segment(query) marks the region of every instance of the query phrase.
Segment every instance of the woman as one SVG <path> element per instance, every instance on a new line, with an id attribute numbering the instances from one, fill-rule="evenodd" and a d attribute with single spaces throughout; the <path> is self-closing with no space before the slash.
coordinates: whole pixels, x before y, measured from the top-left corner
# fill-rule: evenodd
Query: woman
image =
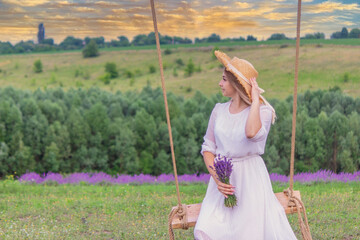
<path id="1" fill-rule="evenodd" d="M 264 152 L 265 144 L 271 124 L 275 122 L 275 111 L 267 101 L 260 94 L 264 91 L 258 87 L 256 80 L 258 74 L 254 67 L 248 61 L 236 58 L 231 59 L 224 53 L 215 50 L 215 54 L 225 67 L 220 85 L 223 95 L 232 98 L 229 102 L 216 104 L 211 114 L 201 153 L 211 176 L 208 187 L 194 231 L 195 239 L 210 239 L 215 240 L 219 239 L 270 240 L 285 240 L 296 239 L 283 208 L 278 201 L 273 192 L 268 172 L 261 156 Z M 233 169 L 230 179 L 230 185 L 222 183 L 218 180 L 215 172 L 210 166 L 214 166 L 214 157 L 219 154 L 232 159 Z M 235 194 L 237 198 L 237 206 L 229 208 L 224 205 L 224 198 L 231 194 Z"/>

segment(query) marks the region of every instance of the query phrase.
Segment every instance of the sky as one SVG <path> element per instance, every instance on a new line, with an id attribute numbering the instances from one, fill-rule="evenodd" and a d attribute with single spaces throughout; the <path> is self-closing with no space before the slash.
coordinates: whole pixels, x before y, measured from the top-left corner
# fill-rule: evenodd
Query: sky
<path id="1" fill-rule="evenodd" d="M 88 0 L 0 0 L 0 41 L 9 41 L 14 44 L 22 40 L 32 40 L 37 43 L 38 24 L 43 23 L 45 27 L 45 38 L 53 38 L 55 43 L 59 43 L 69 36 L 79 38 L 104 36 L 106 42 L 123 35 L 128 37 L 130 41 L 138 34 L 147 34 L 154 31 L 149 0 L 104 0 L 100 1 Z M 193 40 L 197 37 L 202 38 L 207 37 L 214 33 L 218 34 L 222 38 L 237 38 L 241 36 L 253 35 L 259 40 L 265 40 L 274 33 L 283 33 L 288 37 L 296 37 L 297 0 L 249 0 L 243 1 L 223 0 L 155 0 L 155 4 L 159 31 L 162 35 L 187 37 Z M 348 30 L 360 27 L 360 0 L 302 0 L 301 37 L 308 33 L 323 32 L 328 39 L 333 32 L 340 31 L 345 26 Z"/>

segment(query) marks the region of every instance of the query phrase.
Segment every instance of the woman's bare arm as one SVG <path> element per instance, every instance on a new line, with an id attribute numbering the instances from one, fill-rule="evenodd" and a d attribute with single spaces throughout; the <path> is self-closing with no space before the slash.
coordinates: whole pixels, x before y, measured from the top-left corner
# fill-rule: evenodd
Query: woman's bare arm
<path id="1" fill-rule="evenodd" d="M 252 85 L 252 92 L 251 90 L 252 96 L 252 103 L 250 109 L 249 115 L 246 124 L 245 129 L 245 133 L 247 138 L 253 138 L 260 129 L 262 125 L 260 117 L 260 101 L 259 99 L 260 91 L 256 81 L 256 78 L 251 78 L 250 81 Z"/>

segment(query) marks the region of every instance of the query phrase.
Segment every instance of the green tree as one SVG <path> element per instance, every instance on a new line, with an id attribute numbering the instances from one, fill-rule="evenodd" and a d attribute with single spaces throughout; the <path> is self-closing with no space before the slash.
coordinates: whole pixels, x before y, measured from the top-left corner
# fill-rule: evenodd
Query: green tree
<path id="1" fill-rule="evenodd" d="M 58 103 L 57 103 L 52 102 L 48 99 L 45 100 L 38 103 L 38 106 L 41 111 L 47 119 L 50 125 L 56 121 L 58 121 L 63 122 L 65 117 L 64 115 L 64 111 L 63 110 Z"/>
<path id="2" fill-rule="evenodd" d="M 47 133 L 48 128 L 48 124 L 47 120 L 44 115 L 39 112 L 34 115 L 24 120 L 23 140 L 25 145 L 30 147 L 32 154 L 36 160 L 37 166 L 36 170 L 40 172 L 44 171 L 43 167 L 42 166 L 42 158 L 44 154 L 45 148 L 44 140 Z"/>
<path id="3" fill-rule="evenodd" d="M 70 137 L 70 140 L 71 152 L 75 152 L 83 146 L 87 146 L 88 139 L 90 135 L 90 129 L 87 123 L 82 116 L 77 108 L 73 107 L 72 107 L 69 112 L 68 117 L 65 123 L 67 129 Z M 77 165 L 75 162 L 78 160 L 74 159 L 76 161 L 72 163 Z"/>
<path id="4" fill-rule="evenodd" d="M 83 46 L 83 40 L 81 39 L 75 38 L 72 36 L 67 36 L 59 45 L 59 47 L 62 49 L 70 50 L 75 49 L 81 49 Z"/>
<path id="5" fill-rule="evenodd" d="M 120 46 L 129 46 L 130 44 L 130 43 L 127 37 L 125 36 L 120 36 L 118 37 L 120 44 Z"/>
<path id="6" fill-rule="evenodd" d="M 15 173 L 16 171 L 16 175 L 21 175 L 27 172 L 32 172 L 36 170 L 36 163 L 32 155 L 30 147 L 24 145 L 24 144 L 20 139 L 19 147 L 18 151 L 12 156 L 9 159 L 10 167 L 12 172 Z"/>
<path id="7" fill-rule="evenodd" d="M 186 66 L 185 70 L 185 74 L 186 76 L 190 76 L 194 73 L 195 69 L 195 65 L 192 60 L 191 58 Z"/>
<path id="8" fill-rule="evenodd" d="M 60 165 L 59 150 L 57 146 L 53 141 L 50 145 L 46 147 L 45 152 L 43 163 L 44 170 L 47 172 L 58 172 Z"/>
<path id="9" fill-rule="evenodd" d="M 82 52 L 84 58 L 96 57 L 99 56 L 98 46 L 97 45 L 95 41 L 93 40 L 91 40 L 85 47 Z"/>
<path id="10" fill-rule="evenodd" d="M 359 28 L 355 28 L 351 30 L 348 36 L 348 38 L 360 38 L 360 30 Z"/>
<path id="11" fill-rule="evenodd" d="M 348 38 L 348 31 L 346 27 L 343 27 L 341 31 L 341 38 Z"/>
<path id="12" fill-rule="evenodd" d="M 9 169 L 8 158 L 9 149 L 5 142 L 0 142 L 0 176 L 4 176 L 8 174 L 9 173 Z"/>
<path id="13" fill-rule="evenodd" d="M 359 161 L 358 159 L 360 150 L 359 149 L 358 141 L 358 137 L 354 135 L 353 131 L 351 131 L 347 133 L 345 137 L 340 137 L 340 145 L 339 158 L 338 160 L 340 164 L 340 170 L 343 172 L 355 172 L 358 168 Z"/>
<path id="14" fill-rule="evenodd" d="M 59 121 L 55 121 L 52 125 L 50 125 L 48 130 L 47 135 L 44 140 L 45 144 L 49 146 L 53 143 L 55 143 L 59 151 L 58 156 L 59 162 L 60 160 L 59 170 L 62 171 L 67 172 L 71 172 L 72 170 L 71 162 L 69 161 L 68 161 L 71 155 L 70 138 L 70 136 L 67 129 L 65 125 L 62 125 Z"/>
<path id="15" fill-rule="evenodd" d="M 257 41 L 257 38 L 253 37 L 255 36 L 249 35 L 247 37 L 247 41 Z"/>
<path id="16" fill-rule="evenodd" d="M 171 173 L 172 169 L 172 167 L 170 155 L 165 152 L 165 150 L 161 149 L 154 161 L 153 170 L 153 174 L 157 176 L 163 173 L 167 173 L 165 174 Z"/>
<path id="17" fill-rule="evenodd" d="M 35 61 L 33 66 L 33 70 L 35 73 L 39 73 L 43 72 L 43 68 L 42 63 L 40 59 L 39 59 Z"/>
<path id="18" fill-rule="evenodd" d="M 114 78 L 118 77 L 119 73 L 118 75 L 118 69 L 117 71 L 116 64 L 113 62 L 107 62 L 105 65 L 105 72 L 109 74 L 110 76 L 110 78 Z"/>
<path id="19" fill-rule="evenodd" d="M 212 55 L 211 55 L 213 60 L 216 60 L 217 58 L 214 52 L 218 50 L 220 50 L 218 46 L 215 46 L 212 50 Z"/>
<path id="20" fill-rule="evenodd" d="M 280 33 L 275 33 L 271 35 L 270 38 L 266 39 L 269 40 L 282 40 L 289 39 L 284 35 L 286 34 Z"/>
<path id="21" fill-rule="evenodd" d="M 156 71 L 156 69 L 154 65 L 150 65 L 149 68 L 149 73 L 155 73 Z"/>
<path id="22" fill-rule="evenodd" d="M 347 131 L 348 121 L 346 117 L 337 111 L 335 111 L 330 115 L 329 120 L 328 131 L 329 143 L 331 144 L 327 145 L 332 147 L 331 153 L 332 151 L 331 162 L 331 169 L 335 172 L 337 172 L 338 168 L 338 162 L 339 162 L 338 158 L 340 143 L 341 136 L 344 136 L 345 132 Z"/>
<path id="23" fill-rule="evenodd" d="M 109 141 L 108 148 L 108 152 L 110 165 L 110 169 L 115 173 L 119 173 L 117 172 L 132 174 L 139 173 L 139 162 L 136 151 L 135 147 L 136 139 L 132 130 L 127 122 L 123 119 L 117 118 L 114 122 L 110 124 L 109 129 L 109 133 L 108 137 Z"/>
<path id="24" fill-rule="evenodd" d="M 268 171 L 273 173 L 284 174 L 285 172 L 279 167 L 280 157 L 277 150 L 275 146 L 273 145 L 266 144 L 265 154 L 264 152 L 263 158 L 266 164 Z"/>

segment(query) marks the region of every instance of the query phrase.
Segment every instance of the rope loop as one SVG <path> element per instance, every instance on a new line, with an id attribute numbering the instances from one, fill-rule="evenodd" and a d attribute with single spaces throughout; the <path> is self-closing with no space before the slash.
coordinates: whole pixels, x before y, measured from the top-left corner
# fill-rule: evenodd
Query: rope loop
<path id="1" fill-rule="evenodd" d="M 305 207 L 302 201 L 297 197 L 293 194 L 293 188 L 289 188 L 283 191 L 288 196 L 289 200 L 288 201 L 288 205 L 291 209 L 291 213 L 294 213 L 294 206 L 296 206 L 296 211 L 298 216 L 298 220 L 300 227 L 303 239 L 304 240 L 312 240 L 312 236 L 311 235 L 307 217 Z M 303 215 L 302 217 L 301 213 L 302 211 Z"/>
<path id="2" fill-rule="evenodd" d="M 187 211 L 187 206 L 184 204 L 180 205 L 176 206 L 178 207 L 173 208 L 169 215 L 168 222 L 168 229 L 170 240 L 174 240 L 174 234 L 172 225 L 173 219 L 175 215 L 178 215 L 180 220 L 181 220 L 182 229 L 186 229 L 185 230 L 189 228 L 188 218 Z"/>

